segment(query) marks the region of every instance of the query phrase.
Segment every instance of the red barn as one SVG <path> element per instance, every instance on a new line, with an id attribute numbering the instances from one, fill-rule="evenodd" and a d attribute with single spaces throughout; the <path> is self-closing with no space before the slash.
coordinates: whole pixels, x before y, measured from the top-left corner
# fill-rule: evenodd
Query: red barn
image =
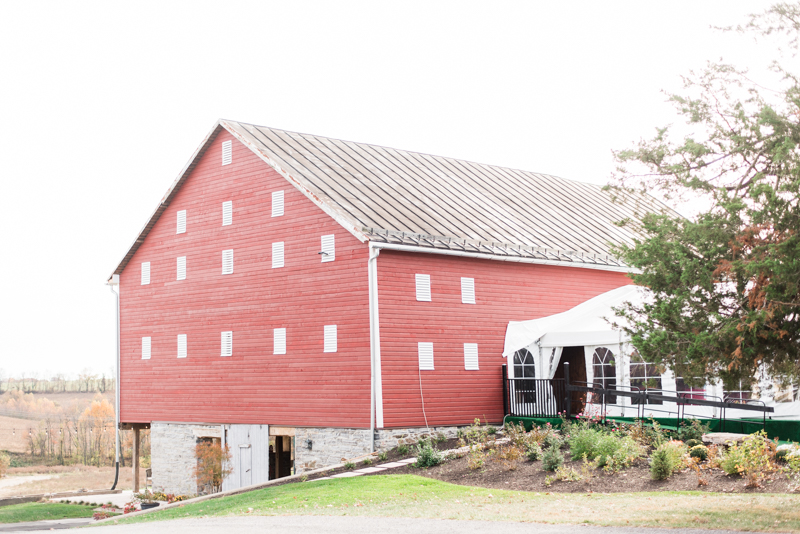
<path id="1" fill-rule="evenodd" d="M 590 298 L 630 282 L 627 267 L 609 255 L 609 245 L 632 241 L 633 235 L 613 223 L 634 214 L 635 205 L 614 202 L 599 186 L 518 170 L 221 120 L 216 124 L 165 195 L 115 271 L 120 283 L 120 416 L 122 425 L 150 429 L 154 488 L 177 493 L 197 493 L 192 474 L 195 444 L 202 439 L 219 439 L 232 447 L 234 472 L 224 484 L 232 488 L 366 454 L 430 432 L 451 433 L 477 418 L 499 423 L 503 416 L 501 369 L 505 328 L 510 320 L 525 320 L 562 312 Z"/>

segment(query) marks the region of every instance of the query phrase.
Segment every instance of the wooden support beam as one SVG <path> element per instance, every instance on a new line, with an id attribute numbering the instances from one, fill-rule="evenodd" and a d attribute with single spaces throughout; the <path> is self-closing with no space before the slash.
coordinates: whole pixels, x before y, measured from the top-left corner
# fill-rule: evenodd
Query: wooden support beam
<path id="1" fill-rule="evenodd" d="M 132 460 L 133 476 L 133 489 L 134 493 L 139 493 L 139 468 L 140 464 L 139 460 L 140 452 L 140 429 L 136 426 L 132 428 L 133 434 Z"/>

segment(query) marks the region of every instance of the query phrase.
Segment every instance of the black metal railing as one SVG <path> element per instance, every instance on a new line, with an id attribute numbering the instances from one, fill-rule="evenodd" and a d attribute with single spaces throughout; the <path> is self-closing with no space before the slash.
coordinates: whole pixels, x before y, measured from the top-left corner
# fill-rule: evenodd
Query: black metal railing
<path id="1" fill-rule="evenodd" d="M 569 363 L 564 363 L 564 379 L 508 378 L 506 365 L 502 366 L 504 414 L 522 417 L 556 417 L 562 413 L 571 418 L 576 397 L 584 398 L 587 402 L 601 405 L 601 414 L 605 415 L 607 403 L 613 405 L 618 397 L 626 397 L 631 399 L 631 404 L 625 408 L 637 408 L 637 418 L 643 419 L 646 412 L 662 412 L 669 415 L 674 413 L 679 421 L 688 418 L 719 419 L 723 432 L 725 428 L 726 411 L 730 409 L 758 412 L 762 415 L 762 422 L 752 422 L 766 426 L 766 413 L 774 413 L 774 409 L 757 400 L 723 399 L 702 392 L 692 391 L 683 392 L 649 389 L 643 390 L 635 386 L 624 386 L 617 384 L 607 388 L 585 382 L 569 381 Z M 686 407 L 709 407 L 718 408 L 712 417 L 706 414 L 687 412 Z M 671 410 L 662 403 L 673 403 L 676 407 Z"/>

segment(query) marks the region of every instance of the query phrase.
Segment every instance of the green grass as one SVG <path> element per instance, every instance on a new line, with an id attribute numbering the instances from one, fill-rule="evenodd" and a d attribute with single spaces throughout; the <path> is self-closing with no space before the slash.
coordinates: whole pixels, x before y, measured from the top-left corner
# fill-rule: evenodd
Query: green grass
<path id="1" fill-rule="evenodd" d="M 68 518 L 75 518 L 92 517 L 94 509 L 90 506 L 64 503 L 25 503 L 22 504 L 0 507 L 0 524 L 7 523 L 13 523 L 44 520 L 50 520 Z"/>
<path id="2" fill-rule="evenodd" d="M 749 530 L 800 531 L 800 496 L 784 494 L 720 494 L 700 492 L 662 492 L 619 494 L 553 494 L 486 489 L 455 485 L 409 474 L 347 478 L 278 486 L 229 497 L 206 501 L 126 519 L 120 519 L 118 523 L 145 522 L 190 517 L 254 515 L 321 515 L 403 517 L 555 523 L 580 523 L 598 525 Z"/>

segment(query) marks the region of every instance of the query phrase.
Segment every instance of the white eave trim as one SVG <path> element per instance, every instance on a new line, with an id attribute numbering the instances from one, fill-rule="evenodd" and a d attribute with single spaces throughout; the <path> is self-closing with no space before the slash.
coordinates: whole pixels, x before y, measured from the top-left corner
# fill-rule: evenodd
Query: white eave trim
<path id="1" fill-rule="evenodd" d="M 574 263 L 562 261 L 527 258 L 470 252 L 440 249 L 431 247 L 425 247 L 377 242 L 371 241 L 370 246 L 378 249 L 393 250 L 407 252 L 435 254 L 464 257 L 519 263 L 535 264 L 598 270 L 627 273 L 638 273 L 639 271 L 633 268 L 585 263 Z"/>

